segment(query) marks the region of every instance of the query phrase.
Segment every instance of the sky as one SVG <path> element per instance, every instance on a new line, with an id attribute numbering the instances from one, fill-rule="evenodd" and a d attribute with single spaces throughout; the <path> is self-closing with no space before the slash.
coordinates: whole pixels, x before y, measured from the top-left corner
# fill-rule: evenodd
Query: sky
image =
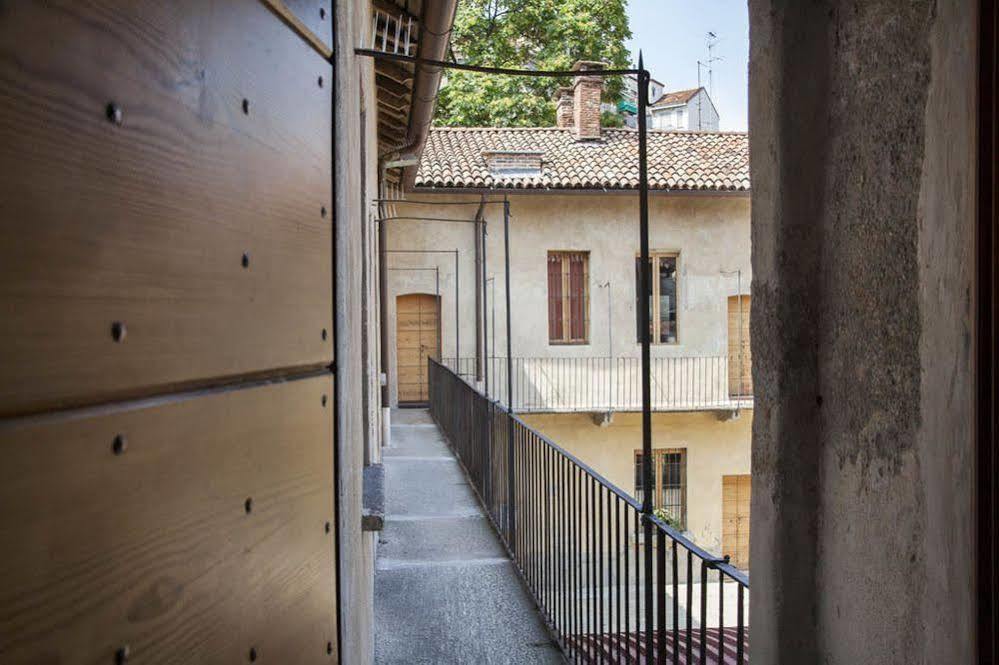
<path id="1" fill-rule="evenodd" d="M 664 84 L 667 91 L 695 88 L 698 81 L 697 60 L 707 60 L 706 34 L 710 31 L 717 35 L 718 40 L 713 52 L 720 60 L 713 63 L 713 90 L 711 95 L 720 116 L 720 130 L 746 131 L 748 123 L 748 12 L 746 0 L 628 0 L 628 15 L 633 37 L 627 44 L 636 63 L 640 47 L 643 53 L 645 65 L 653 77 Z M 708 87 L 706 70 L 702 68 L 702 86 Z"/>

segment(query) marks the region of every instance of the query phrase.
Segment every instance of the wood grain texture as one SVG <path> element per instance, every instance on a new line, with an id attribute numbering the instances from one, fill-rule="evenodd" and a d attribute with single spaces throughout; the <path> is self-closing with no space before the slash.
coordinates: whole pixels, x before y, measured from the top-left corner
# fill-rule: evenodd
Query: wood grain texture
<path id="1" fill-rule="evenodd" d="M 108 0 L 64 0 L 47 3 L 4 3 L 0 24 L 0 248 L 0 417 L 162 392 L 163 386 L 332 362 L 331 68 L 315 51 L 260 3 L 243 0 L 183 0 L 176 2 Z M 111 101 L 122 110 L 121 125 L 109 121 L 105 111 Z M 111 326 L 123 321 L 127 335 L 121 343 L 112 341 Z"/>
<path id="2" fill-rule="evenodd" d="M 283 0 L 283 3 L 288 9 L 301 23 L 305 27 L 325 45 L 328 49 L 332 48 L 332 28 L 333 24 L 332 13 L 332 0 Z M 269 3 L 275 0 L 264 0 Z"/>
<path id="3" fill-rule="evenodd" d="M 0 424 L 0 546 L 0 663 L 113 663 L 115 649 L 127 644 L 135 663 L 246 663 L 252 646 L 263 663 L 333 663 L 326 642 L 336 648 L 335 541 L 324 525 L 334 520 L 332 401 L 323 406 L 322 395 L 332 396 L 330 375 L 54 417 L 37 417 Z M 127 438 L 124 454 L 114 455 L 111 443 L 119 433 Z M 245 499 L 252 498 L 251 513 L 245 513 Z"/>

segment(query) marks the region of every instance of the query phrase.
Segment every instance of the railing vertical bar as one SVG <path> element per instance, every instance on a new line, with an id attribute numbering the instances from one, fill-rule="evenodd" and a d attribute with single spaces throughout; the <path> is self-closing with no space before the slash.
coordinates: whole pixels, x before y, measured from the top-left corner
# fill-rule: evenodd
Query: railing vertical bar
<path id="1" fill-rule="evenodd" d="M 723 664 L 724 660 L 725 624 L 724 621 L 724 572 L 719 570 L 718 578 L 719 582 L 719 623 L 718 642 L 719 662 Z"/>
<path id="2" fill-rule="evenodd" d="M 686 629 L 686 663 L 692 663 L 692 624 L 693 590 L 692 586 L 693 564 L 693 553 L 688 549 L 687 554 L 686 589 L 686 612 L 687 616 Z"/>
<path id="3" fill-rule="evenodd" d="M 603 636 L 605 623 L 604 584 L 605 571 L 604 566 L 604 534 L 603 530 L 604 516 L 604 487 L 595 484 L 597 489 L 598 504 L 597 511 L 597 548 L 596 553 L 598 569 L 597 595 L 598 601 L 598 616 L 597 633 L 600 644 L 604 644 Z M 604 648 L 601 648 L 601 661 L 603 661 Z"/>
<path id="4" fill-rule="evenodd" d="M 744 587 L 739 583 L 737 597 L 737 632 L 736 655 L 737 663 L 740 665 L 744 662 Z"/>
<path id="5" fill-rule="evenodd" d="M 665 579 L 666 573 L 665 559 L 666 535 L 664 531 L 657 529 L 657 550 L 656 557 L 658 573 L 657 586 L 657 637 L 656 641 L 657 649 L 657 655 L 656 664 L 665 665 L 666 643 L 666 583 Z"/>
<path id="6" fill-rule="evenodd" d="M 623 580 L 625 644 L 626 652 L 626 663 L 631 663 L 631 639 L 630 612 L 629 608 L 631 600 L 628 592 L 630 585 L 630 546 L 628 540 L 630 536 L 629 521 L 629 507 L 626 503 L 623 511 L 624 523 L 623 532 L 624 538 L 624 576 Z"/>
<path id="7" fill-rule="evenodd" d="M 614 527 L 614 534 L 615 542 L 614 546 L 615 558 L 615 588 L 615 593 L 616 609 L 615 613 L 616 621 L 616 639 L 617 661 L 621 663 L 621 643 L 622 621 L 621 595 L 623 587 L 621 576 L 621 519 L 622 505 L 620 497 L 616 497 L 614 514 L 615 518 Z"/>
<path id="8" fill-rule="evenodd" d="M 707 561 L 701 560 L 701 581 L 700 604 L 700 663 L 707 663 L 706 658 L 707 636 L 706 632 L 707 618 L 707 595 L 708 573 L 708 565 Z"/>
<path id="9" fill-rule="evenodd" d="M 673 627 L 672 652 L 674 665 L 679 665 L 679 651 L 680 639 L 679 632 L 680 628 L 679 623 L 679 586 L 678 563 L 678 555 L 677 542 L 673 539 L 671 556 L 673 593 L 672 596 L 673 605 L 672 609 L 673 621 Z"/>

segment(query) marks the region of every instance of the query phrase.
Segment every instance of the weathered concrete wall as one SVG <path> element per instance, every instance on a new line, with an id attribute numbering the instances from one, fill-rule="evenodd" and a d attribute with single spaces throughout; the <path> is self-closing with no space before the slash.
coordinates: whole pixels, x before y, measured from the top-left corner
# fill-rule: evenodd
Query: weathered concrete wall
<path id="1" fill-rule="evenodd" d="M 712 552 L 721 553 L 722 518 L 722 476 L 750 474 L 750 439 L 753 409 L 741 411 L 739 418 L 721 421 L 716 414 L 705 412 L 683 413 L 659 413 L 653 415 L 653 448 L 681 448 L 686 450 L 687 490 L 687 530 L 696 543 Z M 634 453 L 641 449 L 641 415 L 636 413 L 617 413 L 608 426 L 598 426 L 590 414 L 538 414 L 521 416 L 525 422 L 592 467 L 614 484 L 633 496 L 635 489 Z"/>
<path id="2" fill-rule="evenodd" d="M 764 663 L 905 663 L 970 662 L 972 653 L 972 492 L 970 273 L 973 219 L 974 35 L 973 2 L 787 2 L 751 0 L 750 115 L 753 180 L 753 296 L 752 329 L 757 412 L 753 430 L 752 583 L 752 660 Z"/>
<path id="3" fill-rule="evenodd" d="M 341 662 L 365 664 L 373 660 L 373 623 L 374 540 L 371 534 L 361 532 L 362 470 L 365 463 L 365 425 L 363 391 L 365 376 L 362 348 L 362 334 L 365 318 L 362 308 L 363 285 L 365 200 L 376 195 L 376 149 L 374 145 L 374 103 L 373 66 L 370 60 L 356 57 L 352 52 L 368 22 L 370 4 L 363 1 L 335 3 L 335 143 L 336 149 L 335 190 L 336 314 L 336 407 L 338 488 L 338 552 L 339 570 Z"/>
<path id="4" fill-rule="evenodd" d="M 633 195 L 611 194 L 551 195 L 527 194 L 510 196 L 511 287 L 513 307 L 513 357 L 637 357 L 635 258 L 639 249 L 637 198 Z M 655 195 L 650 200 L 650 249 L 679 252 L 678 344 L 653 345 L 652 357 L 727 356 L 727 297 L 738 294 L 739 280 L 735 271 L 741 271 L 742 293 L 748 293 L 752 277 L 749 259 L 749 199 L 743 196 Z M 589 344 L 553 345 L 548 343 L 547 312 L 547 252 L 551 250 L 589 250 Z M 474 355 L 474 261 L 473 226 L 469 224 L 426 222 L 393 222 L 387 237 L 390 249 L 459 250 L 461 356 Z M 501 205 L 490 205 L 484 214 L 488 227 L 486 273 L 497 281 L 486 286 L 490 321 L 489 348 L 493 346 L 492 310 L 495 303 L 495 355 L 506 355 L 503 219 Z M 439 266 L 442 303 L 443 356 L 454 357 L 454 272 L 452 255 L 393 254 L 388 260 L 392 268 Z M 434 272 L 392 272 L 389 281 L 390 368 L 395 396 L 395 297 L 401 293 L 434 293 Z M 444 206 L 420 206 L 418 214 L 432 217 L 474 219 L 475 206 Z M 479 197 L 420 193 L 409 196 L 416 200 L 477 201 Z M 608 310 L 608 289 L 599 285 L 609 282 L 611 306 Z"/>

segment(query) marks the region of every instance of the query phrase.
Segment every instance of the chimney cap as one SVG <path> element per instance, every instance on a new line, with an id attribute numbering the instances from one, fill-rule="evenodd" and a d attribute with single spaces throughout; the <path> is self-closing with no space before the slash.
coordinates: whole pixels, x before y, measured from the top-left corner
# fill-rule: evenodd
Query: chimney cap
<path id="1" fill-rule="evenodd" d="M 572 65 L 572 71 L 594 71 L 606 69 L 607 63 L 599 61 L 579 60 Z"/>
<path id="2" fill-rule="evenodd" d="M 573 91 L 573 87 L 569 86 L 560 86 L 557 87 L 553 96 L 553 101 L 558 102 L 567 97 L 571 98 Z"/>

